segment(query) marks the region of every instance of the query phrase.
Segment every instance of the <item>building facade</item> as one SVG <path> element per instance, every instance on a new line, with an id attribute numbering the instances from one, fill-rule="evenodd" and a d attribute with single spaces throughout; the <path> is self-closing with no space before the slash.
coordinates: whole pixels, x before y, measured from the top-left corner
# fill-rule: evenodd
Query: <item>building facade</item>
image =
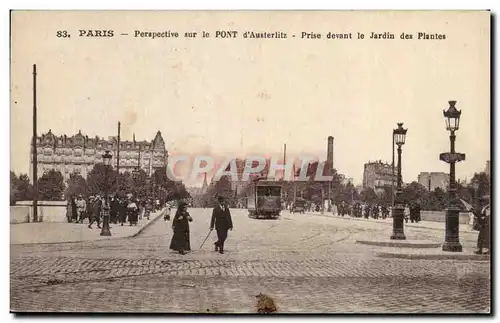
<path id="1" fill-rule="evenodd" d="M 447 191 L 449 183 L 449 174 L 442 172 L 421 172 L 418 176 L 418 182 L 425 187 L 428 191 L 433 191 L 437 188 L 441 188 L 442 190 Z"/>
<path id="2" fill-rule="evenodd" d="M 79 132 L 74 136 L 61 135 L 57 136 L 50 131 L 36 138 L 37 144 L 37 162 L 38 177 L 53 169 L 61 172 L 65 181 L 69 178 L 71 173 L 77 173 L 86 178 L 95 165 L 103 162 L 102 156 L 108 149 L 112 155 L 111 164 L 115 170 L 117 166 L 117 154 L 119 149 L 119 169 L 120 173 L 127 171 L 131 172 L 139 167 L 144 170 L 147 174 L 151 174 L 158 168 L 166 166 L 168 161 L 168 153 L 160 131 L 158 131 L 152 141 L 136 141 L 135 138 L 131 141 L 120 141 L 120 146 L 118 150 L 118 141 L 116 137 L 110 137 L 106 139 L 98 137 L 89 137 Z M 30 179 L 33 179 L 33 145 L 31 145 L 30 156 Z"/>
<path id="3" fill-rule="evenodd" d="M 394 185 L 398 184 L 397 183 L 397 176 L 396 169 L 393 174 L 392 164 L 387 163 L 380 161 L 369 162 L 364 165 L 363 180 L 363 188 L 370 188 L 374 189 L 377 193 L 383 192 L 384 186 L 392 186 L 394 180 Z"/>

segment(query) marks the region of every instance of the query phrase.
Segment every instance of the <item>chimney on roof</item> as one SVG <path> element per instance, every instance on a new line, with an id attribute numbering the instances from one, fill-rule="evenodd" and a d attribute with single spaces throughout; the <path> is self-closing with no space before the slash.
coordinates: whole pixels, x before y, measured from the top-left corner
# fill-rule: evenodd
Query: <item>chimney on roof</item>
<path id="1" fill-rule="evenodd" d="M 328 172 L 328 175 L 331 175 L 333 173 L 333 169 L 334 165 L 333 166 L 334 142 L 334 138 L 333 136 L 329 136 L 328 138 L 327 147 L 327 162 L 326 164 Z"/>

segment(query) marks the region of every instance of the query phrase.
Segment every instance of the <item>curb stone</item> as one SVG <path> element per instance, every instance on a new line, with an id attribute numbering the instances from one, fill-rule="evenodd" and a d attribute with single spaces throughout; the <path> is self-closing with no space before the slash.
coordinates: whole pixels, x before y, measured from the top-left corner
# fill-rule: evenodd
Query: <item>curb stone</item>
<path id="1" fill-rule="evenodd" d="M 416 243 L 418 242 L 413 243 L 409 243 L 399 242 L 396 239 L 394 242 L 390 241 L 374 241 L 356 240 L 356 243 L 359 244 L 376 246 L 387 247 L 412 248 L 439 248 L 442 244 L 443 243 L 428 242 Z"/>
<path id="2" fill-rule="evenodd" d="M 375 257 L 384 258 L 395 258 L 413 260 L 464 260 L 479 261 L 490 262 L 490 255 L 474 255 L 452 254 L 405 254 L 399 253 L 381 252 L 377 252 Z"/>
<path id="3" fill-rule="evenodd" d="M 134 234 L 130 236 L 124 238 L 133 238 L 137 236 L 141 233 L 147 228 L 159 219 L 165 214 L 166 210 L 165 208 L 163 211 L 159 212 L 159 214 L 152 219 L 145 225 Z"/>

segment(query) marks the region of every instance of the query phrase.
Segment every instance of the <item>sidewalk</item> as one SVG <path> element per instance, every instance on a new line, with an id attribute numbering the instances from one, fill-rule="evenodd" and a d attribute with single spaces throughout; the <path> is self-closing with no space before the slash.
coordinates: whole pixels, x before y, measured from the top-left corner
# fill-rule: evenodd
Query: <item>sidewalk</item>
<path id="1" fill-rule="evenodd" d="M 381 223 L 389 225 L 393 224 L 392 218 L 382 219 L 370 219 L 351 217 L 347 215 L 343 217 L 338 215 L 332 215 L 331 213 L 327 213 L 323 214 L 314 212 L 306 212 L 306 214 L 311 215 L 345 220 L 362 221 L 376 223 Z M 437 230 L 441 230 L 441 231 L 445 229 L 445 222 L 420 221 L 419 223 L 413 223 L 409 222 L 404 224 L 405 227 L 409 227 L 425 229 Z M 472 230 L 471 226 L 466 224 L 460 224 L 460 232 L 471 233 L 479 233 L 476 231 Z"/>
<path id="2" fill-rule="evenodd" d="M 163 216 L 165 208 L 150 215 L 150 221 L 145 218 L 138 221 L 137 226 L 131 226 L 127 223 L 122 226 L 119 224 L 110 224 L 110 230 L 113 236 L 100 236 L 101 229 L 94 224 L 90 230 L 88 227 L 88 220 L 86 219 L 83 224 L 75 223 L 32 223 L 10 224 L 10 241 L 11 245 L 24 244 L 37 244 L 60 243 L 103 240 L 131 237 L 137 235 L 148 226 Z"/>

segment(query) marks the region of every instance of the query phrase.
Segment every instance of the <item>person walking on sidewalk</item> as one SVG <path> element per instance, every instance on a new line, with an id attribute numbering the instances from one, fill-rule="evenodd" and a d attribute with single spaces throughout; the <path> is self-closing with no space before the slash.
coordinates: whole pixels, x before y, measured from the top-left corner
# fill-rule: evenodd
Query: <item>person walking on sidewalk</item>
<path id="1" fill-rule="evenodd" d="M 173 233 L 174 232 L 170 245 L 170 249 L 177 251 L 182 255 L 186 254 L 186 252 L 191 250 L 190 245 L 190 237 L 189 222 L 192 222 L 193 220 L 189 213 L 187 211 L 187 203 L 183 202 L 180 202 L 177 210 L 172 222 Z"/>
<path id="2" fill-rule="evenodd" d="M 118 209 L 119 221 L 121 225 L 122 227 L 123 225 L 123 224 L 127 222 L 127 209 L 128 203 L 127 199 L 126 199 L 122 197 L 122 198 L 119 199 L 118 204 Z"/>
<path id="3" fill-rule="evenodd" d="M 215 247 L 215 251 L 219 251 L 220 255 L 224 253 L 224 244 L 228 234 L 228 230 L 233 230 L 233 225 L 230 212 L 225 202 L 223 197 L 219 196 L 218 199 L 218 205 L 214 208 L 211 221 L 210 228 L 211 232 L 215 228 L 217 232 L 218 241 L 214 243 Z"/>
<path id="4" fill-rule="evenodd" d="M 102 200 L 98 194 L 93 201 L 91 205 L 92 209 L 91 210 L 91 216 L 89 220 L 90 221 L 88 227 L 90 229 L 92 229 L 92 225 L 95 221 L 97 223 L 97 227 L 101 229 L 100 223 L 100 219 L 102 207 Z"/>
<path id="5" fill-rule="evenodd" d="M 86 202 L 80 194 L 76 202 L 77 206 L 78 219 L 77 222 L 83 223 L 83 221 L 86 216 L 87 208 L 87 204 Z"/>
<path id="6" fill-rule="evenodd" d="M 131 198 L 130 197 L 127 207 L 127 214 L 130 225 L 130 226 L 135 225 L 137 225 L 139 213 L 139 208 L 135 200 Z"/>

